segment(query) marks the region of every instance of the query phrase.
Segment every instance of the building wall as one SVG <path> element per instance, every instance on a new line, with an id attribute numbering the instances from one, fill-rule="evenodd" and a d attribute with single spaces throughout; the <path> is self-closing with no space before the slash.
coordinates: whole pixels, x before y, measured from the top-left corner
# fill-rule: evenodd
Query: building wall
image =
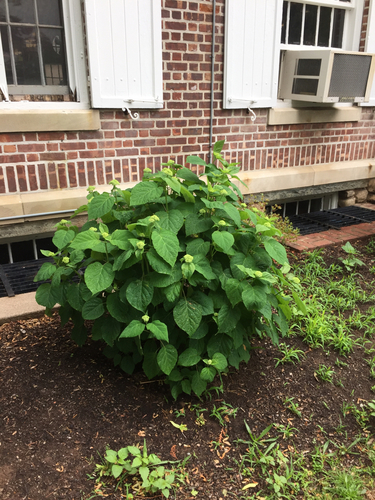
<path id="1" fill-rule="evenodd" d="M 164 109 L 139 112 L 139 119 L 134 120 L 120 110 L 106 110 L 100 112 L 100 129 L 96 131 L 19 133 L 0 134 L 0 195 L 32 192 L 42 195 L 48 191 L 83 188 L 92 185 L 104 185 L 114 178 L 124 183 L 140 180 L 144 167 L 159 169 L 161 163 L 173 158 L 182 164 L 190 153 L 208 158 L 210 110 L 212 19 L 212 0 L 187 1 L 181 0 L 162 0 L 162 20 L 164 95 Z M 267 109 L 255 110 L 257 117 L 254 124 L 246 110 L 222 110 L 224 43 L 224 0 L 217 0 L 215 47 L 215 75 L 213 141 L 225 139 L 228 159 L 240 162 L 244 171 L 291 168 L 345 161 L 375 159 L 375 108 L 362 108 L 359 121 L 347 122 L 295 124 L 289 125 L 267 125 Z M 361 45 L 363 50 L 369 3 L 367 0 L 364 15 L 364 28 Z"/>

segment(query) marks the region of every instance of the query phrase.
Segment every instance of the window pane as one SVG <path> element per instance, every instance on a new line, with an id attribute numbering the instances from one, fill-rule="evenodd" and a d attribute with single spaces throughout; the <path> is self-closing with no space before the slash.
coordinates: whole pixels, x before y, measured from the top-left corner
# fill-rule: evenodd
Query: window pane
<path id="1" fill-rule="evenodd" d="M 318 46 L 327 47 L 329 46 L 329 38 L 330 32 L 331 16 L 332 8 L 326 7 L 320 7 L 320 19 L 318 37 Z"/>
<path id="2" fill-rule="evenodd" d="M 6 22 L 6 17 L 5 4 L 5 0 L 0 0 L 0 22 Z"/>
<path id="3" fill-rule="evenodd" d="M 62 20 L 60 8 L 60 4 L 59 0 L 37 0 L 38 18 L 40 24 L 49 25 L 62 26 Z"/>
<path id="4" fill-rule="evenodd" d="M 331 46 L 337 48 L 342 48 L 342 42 L 344 26 L 345 13 L 345 9 L 334 9 L 334 16 L 332 36 Z"/>
<path id="5" fill-rule="evenodd" d="M 35 17 L 34 4 L 33 0 L 9 0 L 8 5 L 9 3 L 9 13 L 11 22 L 28 23 L 35 23 Z"/>
<path id="6" fill-rule="evenodd" d="M 4 61 L 5 65 L 6 75 L 7 82 L 9 85 L 14 84 L 12 68 L 11 67 L 11 60 L 9 47 L 8 30 L 7 26 L 2 26 L 0 27 L 1 33 L 1 37 L 3 49 Z"/>
<path id="7" fill-rule="evenodd" d="M 17 85 L 41 85 L 40 70 L 38 56 L 36 34 L 34 28 L 21 26 L 17 27 L 12 26 L 12 39 L 14 52 L 17 80 Z"/>
<path id="8" fill-rule="evenodd" d="M 289 31 L 288 36 L 288 44 L 300 44 L 301 42 L 302 20 L 303 4 L 296 3 L 292 2 L 290 5 Z"/>
<path id="9" fill-rule="evenodd" d="M 48 85 L 67 85 L 67 80 L 65 68 L 66 67 L 65 60 L 63 33 L 62 29 L 52 28 L 40 28 L 43 61 L 46 83 Z"/>
<path id="10" fill-rule="evenodd" d="M 282 27 L 281 34 L 281 43 L 286 43 L 286 34 L 287 18 L 288 2 L 284 0 L 283 5 Z"/>
<path id="11" fill-rule="evenodd" d="M 317 6 L 307 4 L 305 7 L 305 17 L 304 32 L 304 36 L 303 45 L 315 45 L 316 32 L 317 18 Z"/>

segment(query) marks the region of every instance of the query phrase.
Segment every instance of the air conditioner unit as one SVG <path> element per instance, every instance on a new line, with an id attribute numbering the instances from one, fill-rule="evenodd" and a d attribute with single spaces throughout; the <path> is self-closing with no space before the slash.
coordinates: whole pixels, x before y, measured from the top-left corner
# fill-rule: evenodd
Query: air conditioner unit
<path id="1" fill-rule="evenodd" d="M 369 100 L 371 88 L 375 70 L 375 54 L 342 51 L 326 49 L 318 49 L 314 50 L 286 50 L 282 55 L 279 90 L 279 98 L 322 103 L 349 102 L 365 102 Z"/>

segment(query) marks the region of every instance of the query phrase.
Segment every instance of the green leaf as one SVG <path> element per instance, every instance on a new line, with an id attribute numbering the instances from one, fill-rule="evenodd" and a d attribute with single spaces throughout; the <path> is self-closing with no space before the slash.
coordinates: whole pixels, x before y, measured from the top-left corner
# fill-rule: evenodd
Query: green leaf
<path id="1" fill-rule="evenodd" d="M 194 293 L 191 297 L 191 299 L 201 305 L 202 312 L 202 316 L 208 315 L 212 315 L 214 313 L 214 309 L 213 302 L 212 298 L 200 291 L 198 290 L 194 292 Z"/>
<path id="2" fill-rule="evenodd" d="M 82 309 L 82 317 L 87 320 L 93 320 L 98 318 L 104 314 L 105 310 L 105 308 L 102 299 L 98 297 L 94 297 L 85 303 Z"/>
<path id="3" fill-rule="evenodd" d="M 192 182 L 197 183 L 201 182 L 198 176 L 193 172 L 189 169 L 185 167 L 183 167 L 177 171 L 176 176 L 181 178 L 189 182 Z"/>
<path id="4" fill-rule="evenodd" d="M 177 362 L 178 357 L 178 353 L 175 347 L 171 344 L 167 344 L 161 348 L 157 355 L 157 363 L 164 374 L 169 375 L 175 366 Z"/>
<path id="5" fill-rule="evenodd" d="M 128 323 L 129 317 L 126 304 L 120 300 L 120 292 L 116 292 L 108 295 L 106 301 L 106 305 L 109 312 L 111 316 L 121 323 Z"/>
<path id="6" fill-rule="evenodd" d="M 186 253 L 193 256 L 200 254 L 206 256 L 210 249 L 210 242 L 204 240 L 200 238 L 196 238 L 189 242 L 186 247 Z"/>
<path id="7" fill-rule="evenodd" d="M 76 250 L 81 250 L 92 249 L 98 245 L 100 238 L 100 234 L 89 230 L 78 234 L 69 246 Z"/>
<path id="8" fill-rule="evenodd" d="M 199 326 L 202 318 L 202 309 L 200 305 L 194 301 L 186 299 L 181 299 L 173 309 L 173 316 L 175 321 L 178 326 L 190 336 L 193 335 Z"/>
<path id="9" fill-rule="evenodd" d="M 88 206 L 88 219 L 96 219 L 101 217 L 108 213 L 113 207 L 115 201 L 113 197 L 109 195 L 109 193 L 105 192 L 101 194 L 92 198 Z"/>
<path id="10" fill-rule="evenodd" d="M 152 233 L 151 238 L 155 249 L 158 254 L 168 263 L 172 266 L 175 264 L 177 257 L 179 249 L 179 241 L 176 235 L 172 232 L 164 229 L 154 230 Z"/>
<path id="11" fill-rule="evenodd" d="M 130 323 L 122 332 L 119 338 L 128 338 L 137 337 L 142 334 L 142 333 L 145 329 L 145 324 L 137 320 L 134 320 L 130 322 Z"/>
<path id="12" fill-rule="evenodd" d="M 163 188 L 156 183 L 152 181 L 144 181 L 137 184 L 132 188 L 130 202 L 130 206 L 141 205 L 152 202 L 158 199 L 163 193 Z"/>
<path id="13" fill-rule="evenodd" d="M 51 278 L 51 277 L 57 269 L 56 265 L 53 264 L 49 262 L 44 262 L 46 263 L 43 263 L 33 281 L 35 282 L 42 281 L 46 280 Z"/>
<path id="14" fill-rule="evenodd" d="M 201 371 L 200 376 L 201 379 L 208 382 L 212 382 L 213 381 L 215 377 L 217 372 L 215 368 L 212 366 L 206 366 L 208 367 L 204 367 Z"/>
<path id="15" fill-rule="evenodd" d="M 143 481 L 146 481 L 149 475 L 150 471 L 148 467 L 139 467 L 138 471 Z"/>
<path id="16" fill-rule="evenodd" d="M 198 165 L 207 166 L 207 164 L 204 160 L 199 157 L 194 155 L 191 155 L 187 157 L 186 162 L 191 164 Z"/>
<path id="17" fill-rule="evenodd" d="M 146 308 L 151 302 L 153 297 L 154 289 L 153 285 L 148 282 L 144 280 L 136 280 L 129 284 L 126 290 L 126 297 L 129 303 L 136 309 L 140 311 L 145 312 Z"/>
<path id="18" fill-rule="evenodd" d="M 237 280 L 233 278 L 229 278 L 226 282 L 224 288 L 227 296 L 233 307 L 240 302 L 242 302 L 242 287 L 241 283 Z"/>
<path id="19" fill-rule="evenodd" d="M 166 177 L 165 180 L 167 184 L 171 189 L 179 194 L 180 194 L 181 186 L 180 181 L 179 183 L 178 179 L 171 177 Z"/>
<path id="20" fill-rule="evenodd" d="M 181 282 L 177 282 L 170 285 L 166 287 L 163 291 L 166 298 L 169 302 L 173 302 L 179 297 L 181 292 L 182 284 Z"/>
<path id="21" fill-rule="evenodd" d="M 103 317 L 103 321 L 99 323 L 101 327 L 102 335 L 101 335 L 103 339 L 108 345 L 113 346 L 114 342 L 118 337 L 121 331 L 121 326 L 119 322 L 114 318 L 110 316 L 105 316 L 107 317 Z M 101 317 L 96 321 L 100 321 Z"/>
<path id="22" fill-rule="evenodd" d="M 84 276 L 86 284 L 92 293 L 95 294 L 106 289 L 111 286 L 115 276 L 111 264 L 107 262 L 104 265 L 99 262 L 94 262 L 87 267 Z"/>
<path id="23" fill-rule="evenodd" d="M 242 223 L 240 214 L 237 208 L 231 203 L 225 203 L 222 208 L 235 223 L 238 227 L 241 227 Z"/>
<path id="24" fill-rule="evenodd" d="M 212 365 L 220 372 L 226 369 L 228 364 L 227 361 L 226 357 L 222 354 L 218 352 L 214 354 L 212 358 Z"/>
<path id="25" fill-rule="evenodd" d="M 241 315 L 240 310 L 235 308 L 233 310 L 229 305 L 225 304 L 220 308 L 218 315 L 218 333 L 228 333 L 233 330 L 236 326 L 239 320 Z"/>
<path id="26" fill-rule="evenodd" d="M 203 380 L 198 372 L 195 372 L 192 379 L 191 383 L 191 387 L 194 393 L 198 396 L 199 396 L 205 391 L 207 386 L 207 382 Z"/>
<path id="27" fill-rule="evenodd" d="M 265 249 L 271 258 L 273 259 L 280 264 L 283 265 L 288 263 L 288 260 L 286 250 L 284 246 L 276 240 L 270 238 L 264 241 L 264 245 Z"/>
<path id="28" fill-rule="evenodd" d="M 212 358 L 215 353 L 221 353 L 225 356 L 228 357 L 233 348 L 233 340 L 227 335 L 223 333 L 212 336 L 207 345 L 207 352 L 209 357 Z"/>
<path id="29" fill-rule="evenodd" d="M 234 243 L 234 239 L 233 235 L 226 231 L 215 231 L 212 235 L 212 239 L 221 250 L 225 253 L 226 253 L 231 249 Z"/>
<path id="30" fill-rule="evenodd" d="M 157 212 L 155 215 L 159 217 L 158 225 L 164 229 L 171 231 L 176 234 L 180 230 L 184 223 L 184 218 L 179 210 L 170 210 L 169 212 L 165 212 L 161 211 Z"/>
<path id="31" fill-rule="evenodd" d="M 54 287 L 52 287 L 50 283 L 46 283 L 39 286 L 36 292 L 35 298 L 37 303 L 47 308 L 52 309 L 58 301 L 58 296 Z"/>
<path id="32" fill-rule="evenodd" d="M 248 310 L 260 308 L 264 302 L 267 302 L 267 297 L 263 290 L 263 288 L 255 286 L 248 284 L 242 293 L 242 298 L 245 306 Z"/>
<path id="33" fill-rule="evenodd" d="M 55 233 L 52 240 L 53 244 L 60 250 L 62 249 L 70 243 L 74 238 L 76 234 L 73 230 L 59 230 L 55 232 Z"/>
<path id="34" fill-rule="evenodd" d="M 196 271 L 203 275 L 206 280 L 215 280 L 216 276 L 212 269 L 210 264 L 208 260 L 203 254 L 199 254 L 194 256 L 194 260 L 193 262 L 195 266 L 196 270 Z"/>
<path id="35" fill-rule="evenodd" d="M 130 375 L 133 374 L 135 367 L 136 366 L 131 356 L 127 355 L 126 355 L 124 356 L 123 356 L 120 364 L 120 368 L 126 373 Z M 120 453 L 119 451 L 119 455 L 120 457 Z"/>
<path id="36" fill-rule="evenodd" d="M 223 148 L 225 141 L 223 140 L 219 141 L 217 141 L 214 145 L 213 149 L 213 153 L 219 155 L 221 152 Z"/>
<path id="37" fill-rule="evenodd" d="M 118 211 L 114 210 L 112 213 L 113 217 L 115 217 L 115 219 L 119 220 L 122 225 L 124 225 L 131 220 L 134 216 L 134 211 L 132 210 L 128 211 L 124 211 L 122 210 Z M 130 192 L 129 195 L 130 197 Z"/>
<path id="38" fill-rule="evenodd" d="M 293 291 L 292 294 L 296 304 L 300 311 L 304 314 L 308 313 L 307 312 L 305 304 L 302 301 L 296 292 Z"/>
<path id="39" fill-rule="evenodd" d="M 123 466 L 117 465 L 118 464 L 113 464 L 112 467 L 112 474 L 115 479 L 116 479 L 120 476 L 123 471 Z"/>
<path id="40" fill-rule="evenodd" d="M 109 240 L 111 244 L 117 246 L 119 249 L 124 250 L 128 250 L 132 248 L 132 246 L 129 240 L 135 237 L 134 236 L 131 232 L 132 231 L 124 230 L 115 230 L 110 237 Z"/>
<path id="41" fill-rule="evenodd" d="M 166 324 L 158 320 L 154 320 L 146 325 L 147 330 L 148 330 L 153 333 L 155 337 L 159 340 L 167 342 L 169 341 L 168 330 Z"/>
<path id="42" fill-rule="evenodd" d="M 193 194 L 189 192 L 189 190 L 185 188 L 185 187 L 181 185 L 180 192 L 181 190 L 181 194 L 184 198 L 185 202 L 190 203 L 195 203 L 195 198 Z"/>
<path id="43" fill-rule="evenodd" d="M 181 383 L 182 388 L 183 392 L 184 392 L 189 395 L 191 394 L 191 384 L 189 380 L 188 379 L 184 379 Z"/>
<path id="44" fill-rule="evenodd" d="M 181 353 L 178 359 L 178 364 L 181 366 L 188 367 L 196 365 L 200 360 L 201 358 L 196 349 L 192 348 L 187 348 L 186 350 Z"/>
<path id="45" fill-rule="evenodd" d="M 113 450 L 107 450 L 106 453 L 105 458 L 108 462 L 113 463 L 113 464 L 117 462 L 117 453 Z"/>
<path id="46" fill-rule="evenodd" d="M 71 307 L 78 311 L 81 311 L 83 306 L 85 302 L 82 297 L 80 293 L 80 291 L 79 284 L 71 283 L 70 283 L 67 289 L 67 300 Z"/>
<path id="47" fill-rule="evenodd" d="M 126 261 L 133 255 L 133 251 L 132 250 L 128 250 L 126 251 L 120 252 L 120 253 L 116 255 L 115 260 L 113 266 L 113 271 L 120 271 L 123 267 Z"/>
<path id="48" fill-rule="evenodd" d="M 169 275 L 170 274 L 172 270 L 172 266 L 169 264 L 163 259 L 158 255 L 154 248 L 150 248 L 150 249 L 146 254 L 147 259 L 152 268 L 158 273 L 165 274 Z"/>
<path id="49" fill-rule="evenodd" d="M 76 342 L 78 346 L 83 346 L 87 338 L 87 331 L 84 325 L 85 324 L 75 324 L 71 332 L 71 336 L 72 340 Z"/>
<path id="50" fill-rule="evenodd" d="M 198 214 L 192 213 L 186 217 L 185 221 L 185 225 L 186 237 L 192 234 L 196 234 L 208 231 L 214 224 L 211 218 L 207 218 L 201 217 Z"/>

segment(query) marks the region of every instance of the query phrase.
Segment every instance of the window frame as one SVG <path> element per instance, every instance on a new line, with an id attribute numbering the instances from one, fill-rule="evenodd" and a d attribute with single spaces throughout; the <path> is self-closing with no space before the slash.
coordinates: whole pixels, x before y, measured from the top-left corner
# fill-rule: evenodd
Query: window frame
<path id="1" fill-rule="evenodd" d="M 0 102 L 0 110 L 7 110 L 11 109 L 18 110 L 65 109 L 63 110 L 86 109 L 90 109 L 89 96 L 87 82 L 87 74 L 81 4 L 80 0 L 62 0 L 62 6 L 64 23 L 65 39 L 65 46 L 68 77 L 68 86 L 70 90 L 76 98 L 76 102 L 63 101 L 59 102 L 53 101 L 11 101 L 9 98 L 9 89 L 7 84 L 1 37 L 0 38 L 0 90 L 3 95 L 4 100 Z"/>

